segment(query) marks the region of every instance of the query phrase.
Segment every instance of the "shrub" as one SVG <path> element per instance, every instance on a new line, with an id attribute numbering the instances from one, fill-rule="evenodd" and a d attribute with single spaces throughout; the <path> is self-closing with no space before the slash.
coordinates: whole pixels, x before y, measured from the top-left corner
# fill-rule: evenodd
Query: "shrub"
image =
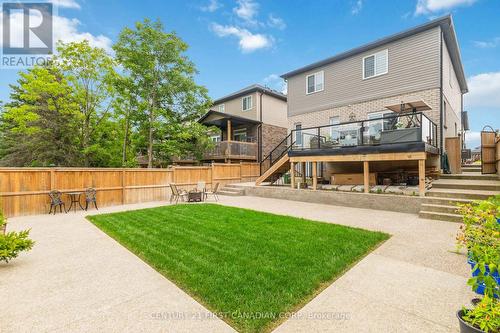
<path id="1" fill-rule="evenodd" d="M 496 333 L 500 332 L 500 302 L 491 297 L 485 296 L 473 309 L 469 309 L 463 308 L 463 314 L 462 319 L 474 327 L 479 328 L 483 331 L 489 333 Z"/>
<path id="2" fill-rule="evenodd" d="M 30 230 L 26 230 L 18 232 L 9 232 L 5 234 L 1 233 L 0 236 L 0 262 L 4 261 L 8 263 L 11 259 L 16 258 L 20 252 L 29 250 L 34 246 L 34 241 L 28 238 Z M 5 225 L 6 221 L 0 207 L 0 230 Z"/>

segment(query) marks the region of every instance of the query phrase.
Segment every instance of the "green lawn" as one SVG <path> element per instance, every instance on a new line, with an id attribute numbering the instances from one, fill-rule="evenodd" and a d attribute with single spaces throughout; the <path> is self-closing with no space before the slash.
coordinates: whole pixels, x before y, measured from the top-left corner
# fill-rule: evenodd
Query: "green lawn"
<path id="1" fill-rule="evenodd" d="M 224 316 L 224 320 L 238 330 L 246 332 L 268 331 L 280 322 L 279 314 L 298 309 L 361 258 L 389 237 L 387 234 L 308 220 L 212 204 L 196 204 L 171 206 L 87 217 L 97 226 L 145 261 L 211 310 Z"/>

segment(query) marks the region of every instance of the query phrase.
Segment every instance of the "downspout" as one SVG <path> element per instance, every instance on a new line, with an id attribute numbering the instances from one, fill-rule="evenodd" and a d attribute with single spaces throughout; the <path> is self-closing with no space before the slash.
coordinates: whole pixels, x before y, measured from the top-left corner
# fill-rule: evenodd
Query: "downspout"
<path id="1" fill-rule="evenodd" d="M 262 136 L 263 138 L 262 132 L 262 128 L 263 110 L 262 106 L 263 100 L 262 95 L 263 97 L 263 93 L 261 90 L 259 98 L 259 119 L 261 123 L 259 124 L 258 133 L 259 139 L 258 137 L 259 142 L 258 147 L 258 161 L 259 163 L 262 162 L 263 147 L 262 146 Z"/>
<path id="2" fill-rule="evenodd" d="M 443 98 L 443 34 L 441 30 L 440 31 L 440 85 L 440 158 L 441 162 L 442 162 L 442 158 L 444 151 L 444 126 L 443 122 L 444 118 L 443 113 L 444 115 Z"/>

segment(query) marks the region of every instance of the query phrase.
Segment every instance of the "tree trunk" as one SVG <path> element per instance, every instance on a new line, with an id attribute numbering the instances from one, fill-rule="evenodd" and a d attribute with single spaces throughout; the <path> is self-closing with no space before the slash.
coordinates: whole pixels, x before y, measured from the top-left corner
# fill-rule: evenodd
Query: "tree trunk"
<path id="1" fill-rule="evenodd" d="M 149 124 L 148 153 L 148 168 L 153 168 L 153 122 L 154 118 L 153 107 L 151 107 L 149 117 Z"/>
<path id="2" fill-rule="evenodd" d="M 125 127 L 125 131 L 123 143 L 122 152 L 122 166 L 125 166 L 127 161 L 127 149 L 129 132 L 130 122 L 130 112 L 128 112 L 126 116 Z"/>

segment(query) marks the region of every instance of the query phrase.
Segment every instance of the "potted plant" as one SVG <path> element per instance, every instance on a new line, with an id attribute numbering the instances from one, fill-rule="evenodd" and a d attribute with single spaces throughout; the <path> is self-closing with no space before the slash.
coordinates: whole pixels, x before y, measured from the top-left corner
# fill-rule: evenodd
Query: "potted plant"
<path id="1" fill-rule="evenodd" d="M 461 333 L 477 333 L 479 332 L 496 333 L 500 332 L 500 303 L 496 299 L 485 296 L 473 309 L 466 309 L 465 307 L 457 313 Z"/>
<path id="2" fill-rule="evenodd" d="M 500 278 L 499 274 L 500 260 L 500 226 L 497 222 L 500 206 L 500 195 L 487 200 L 465 205 L 460 208 L 464 222 L 457 237 L 457 246 L 467 248 L 467 259 L 472 271 L 472 276 L 468 283 L 476 293 L 485 295 L 472 309 L 463 308 L 457 312 L 461 333 L 477 332 L 500 333 Z"/>

